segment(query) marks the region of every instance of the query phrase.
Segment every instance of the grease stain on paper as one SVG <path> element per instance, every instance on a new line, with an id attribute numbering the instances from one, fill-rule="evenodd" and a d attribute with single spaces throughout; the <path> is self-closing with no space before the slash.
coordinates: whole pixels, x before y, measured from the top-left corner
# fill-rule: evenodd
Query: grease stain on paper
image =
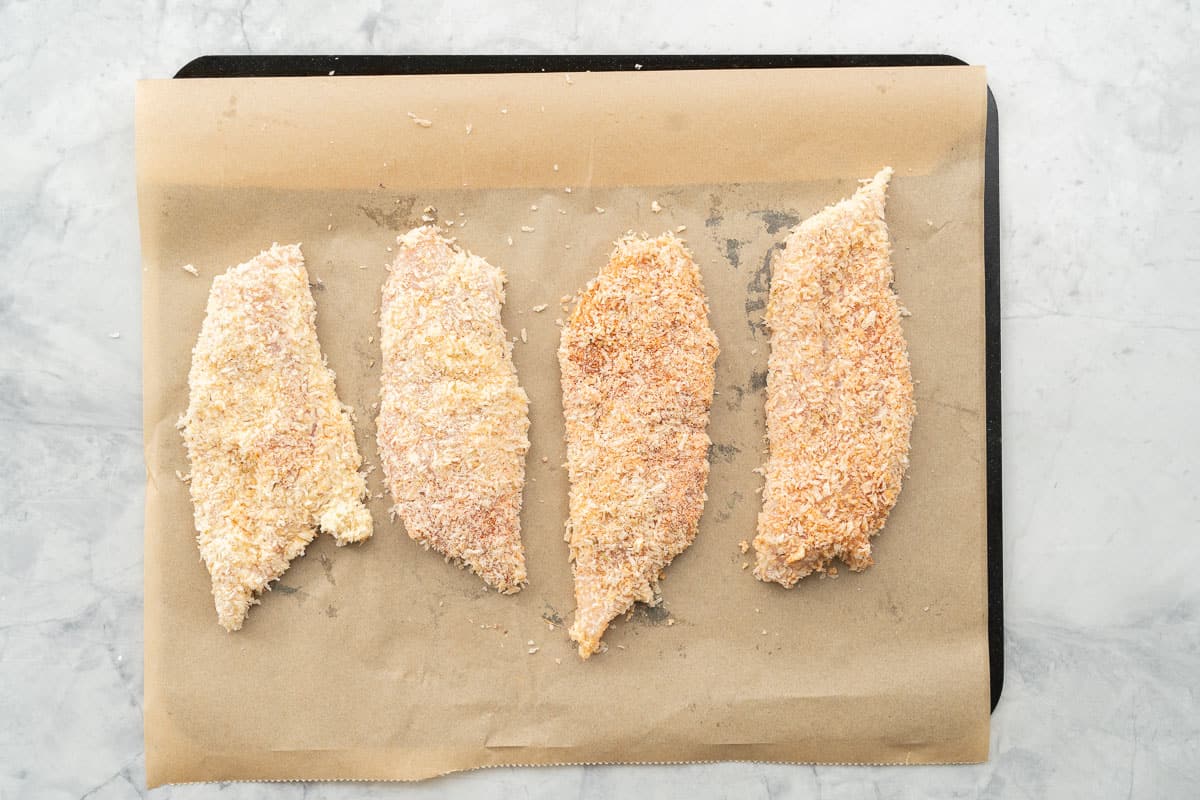
<path id="1" fill-rule="evenodd" d="M 408 231 L 423 224 L 420 218 L 421 214 L 413 214 L 416 203 L 416 196 L 404 196 L 399 198 L 393 208 L 384 208 L 359 205 L 359 210 L 371 221 L 380 227 L 396 231 Z"/>
<path id="2" fill-rule="evenodd" d="M 775 234 L 784 229 L 790 229 L 798 224 L 800 220 L 797 215 L 787 212 L 772 209 L 751 212 L 752 215 L 759 216 L 762 220 L 768 234 Z"/>

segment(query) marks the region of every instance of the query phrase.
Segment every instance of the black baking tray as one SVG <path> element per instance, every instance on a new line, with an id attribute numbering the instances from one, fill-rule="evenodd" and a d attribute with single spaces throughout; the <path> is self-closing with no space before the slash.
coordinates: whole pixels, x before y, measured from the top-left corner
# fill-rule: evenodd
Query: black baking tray
<path id="1" fill-rule="evenodd" d="M 174 78 L 289 77 L 348 75 L 482 74 L 487 73 L 726 69 L 950 66 L 967 64 L 954 56 L 933 54 L 858 54 L 854 55 L 333 55 L 224 55 L 199 57 L 181 68 Z M 987 100 L 984 197 L 986 430 L 988 598 L 991 707 L 994 711 L 1002 692 L 1004 673 L 1002 527 L 1000 259 L 999 206 L 998 115 L 994 97 L 989 88 Z"/>

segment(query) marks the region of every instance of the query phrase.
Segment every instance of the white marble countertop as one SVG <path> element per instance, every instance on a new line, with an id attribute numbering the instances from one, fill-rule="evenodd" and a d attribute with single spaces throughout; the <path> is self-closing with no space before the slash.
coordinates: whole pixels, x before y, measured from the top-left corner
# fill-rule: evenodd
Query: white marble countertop
<path id="1" fill-rule="evenodd" d="M 1200 10 L 1178 2 L 1013 5 L 950 3 L 918 12 L 881 0 L 795 11 L 789 2 L 653 4 L 624 0 L 516 3 L 499 15 L 481 12 L 479 3 L 427 2 L 381 10 L 378 0 L 283 5 L 275 0 L 207 3 L 18 1 L 0 4 L 0 517 L 0 798 L 125 798 L 145 795 L 141 717 L 142 502 L 139 251 L 134 189 L 132 97 L 136 78 L 169 76 L 191 57 L 207 53 L 947 52 L 987 67 L 1000 110 L 1002 180 L 1007 683 L 993 723 L 990 763 L 966 767 L 862 768 L 720 765 L 489 770 L 413 785 L 221 785 L 222 797 L 238 798 L 673 796 L 788 797 L 1185 797 L 1200 783 L 1200 427 L 1195 410 L 1200 382 L 1200 49 Z M 157 798 L 207 798 L 214 786 L 155 789 Z"/>

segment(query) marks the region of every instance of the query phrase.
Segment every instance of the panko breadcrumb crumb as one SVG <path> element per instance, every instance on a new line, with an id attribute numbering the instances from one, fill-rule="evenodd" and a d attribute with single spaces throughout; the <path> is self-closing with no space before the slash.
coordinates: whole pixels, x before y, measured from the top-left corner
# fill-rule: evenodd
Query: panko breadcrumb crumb
<path id="1" fill-rule="evenodd" d="M 189 375 L 190 403 L 180 423 L 192 468 L 190 486 L 200 553 L 212 576 L 212 591 L 220 625 L 230 631 L 240 630 L 250 605 L 302 553 L 320 529 L 332 534 L 339 545 L 366 540 L 372 533 L 372 518 L 363 503 L 366 489 L 350 417 L 336 395 L 333 372 L 325 366 L 315 327 L 315 307 L 299 245 L 276 246 L 214 278 Z"/>
<path id="2" fill-rule="evenodd" d="M 719 343 L 707 320 L 708 307 L 698 268 L 681 242 L 669 233 L 653 240 L 629 236 L 618 241 L 607 265 L 587 287 L 563 330 L 559 352 L 566 431 L 570 486 L 567 536 L 574 573 L 577 610 L 570 633 L 584 659 L 597 651 L 609 622 L 632 607 L 635 601 L 653 602 L 662 570 L 693 542 L 704 503 L 710 441 L 707 430 Z"/>
<path id="3" fill-rule="evenodd" d="M 900 324 L 900 305 L 893 290 L 888 231 L 884 217 L 886 189 L 893 171 L 886 167 L 849 198 L 805 220 L 792 233 L 774 263 L 766 321 L 771 334 L 766 405 L 769 452 L 757 535 L 753 543 L 757 557 L 755 577 L 790 587 L 813 571 L 825 572 L 830 559 L 840 558 L 856 572 L 872 565 L 870 537 L 881 529 L 899 494 L 908 456 L 911 427 L 915 412 L 909 359 Z"/>
<path id="4" fill-rule="evenodd" d="M 433 226 L 414 229 L 399 239 L 398 251 L 383 290 L 381 311 L 382 391 L 377 430 L 384 475 L 408 534 L 415 540 L 469 566 L 486 583 L 505 593 L 517 592 L 527 579 L 519 522 L 528 438 L 528 398 L 518 382 L 512 359 L 512 345 L 501 323 L 505 276 L 502 270 L 446 241 Z"/>

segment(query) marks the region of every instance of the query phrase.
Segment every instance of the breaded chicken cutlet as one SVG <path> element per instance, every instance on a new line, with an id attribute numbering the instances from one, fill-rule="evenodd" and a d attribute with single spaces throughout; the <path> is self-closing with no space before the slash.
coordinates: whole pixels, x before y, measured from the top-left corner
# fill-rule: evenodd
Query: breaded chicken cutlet
<path id="1" fill-rule="evenodd" d="M 883 526 L 899 494 L 908 459 L 910 433 L 915 411 L 909 358 L 900 323 L 900 308 L 892 283 L 889 235 L 883 211 L 892 168 L 884 168 L 853 195 L 800 223 L 774 261 L 766 320 L 771 336 L 766 407 L 769 452 L 757 536 L 755 577 L 788 587 L 815 571 L 825 571 L 832 558 L 839 558 L 858 572 L 872 565 L 870 538 Z"/>
<path id="2" fill-rule="evenodd" d="M 618 241 L 607 265 L 587 286 L 563 331 L 559 350 L 570 484 L 567 536 L 574 575 L 576 614 L 570 633 L 583 659 L 596 652 L 609 622 L 639 601 L 652 603 L 661 571 L 693 542 L 706 497 L 709 410 L 712 402 L 718 342 L 707 320 L 708 308 L 699 270 L 680 240 L 669 234 L 650 240 L 629 236 Z"/>
<path id="3" fill-rule="evenodd" d="M 519 384 L 512 360 L 512 345 L 501 322 L 505 276 L 502 270 L 448 242 L 433 226 L 423 226 L 398 238 L 399 247 L 383 289 L 380 318 L 382 355 L 381 396 L 377 436 L 385 478 L 407 532 L 412 539 L 470 567 L 484 582 L 504 593 L 516 593 L 527 580 L 519 523 L 528 439 L 528 397 Z"/>
<path id="4" fill-rule="evenodd" d="M 190 401 L 180 423 L 191 466 L 190 488 L 200 553 L 209 570 L 219 623 L 229 631 L 240 630 L 250 605 L 302 553 L 320 529 L 333 535 L 339 545 L 366 540 L 372 533 L 372 519 L 364 505 L 365 483 L 350 417 L 336 395 L 334 374 L 325 364 L 315 330 L 315 307 L 299 245 L 276 246 L 214 278 L 189 374 Z"/>

